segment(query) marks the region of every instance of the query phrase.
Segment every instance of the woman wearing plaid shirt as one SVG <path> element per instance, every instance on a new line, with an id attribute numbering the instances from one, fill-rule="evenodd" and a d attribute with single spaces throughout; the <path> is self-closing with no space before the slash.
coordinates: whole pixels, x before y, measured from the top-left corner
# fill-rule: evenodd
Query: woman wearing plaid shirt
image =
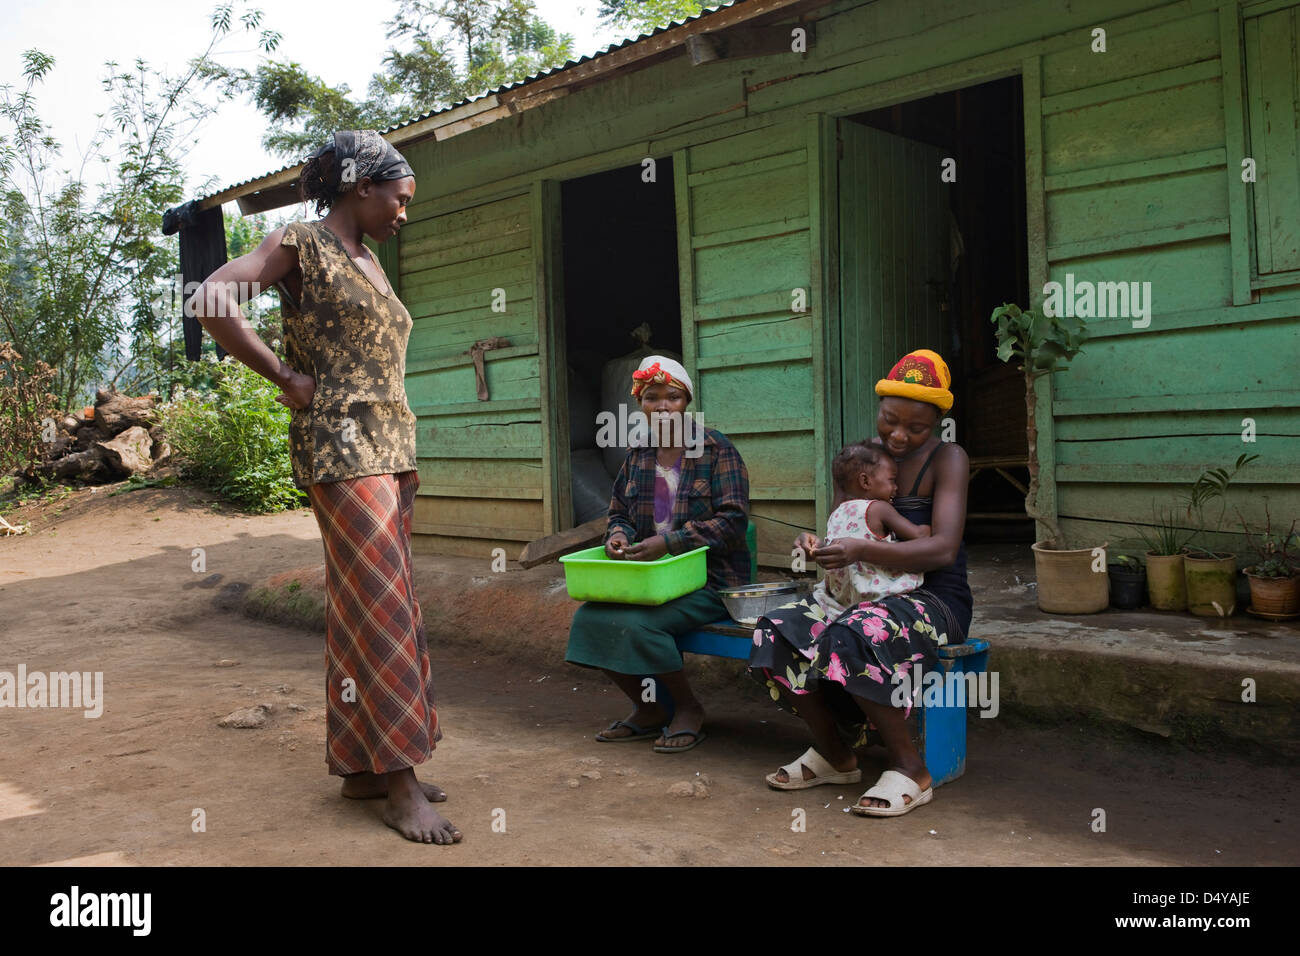
<path id="1" fill-rule="evenodd" d="M 688 685 L 674 637 L 728 616 L 716 589 L 749 583 L 751 560 L 746 541 L 749 504 L 748 474 L 740 454 L 722 433 L 693 424 L 685 412 L 694 392 L 691 380 L 682 365 L 662 356 L 647 356 L 635 374 L 632 392 L 657 434 L 648 446 L 631 449 L 614 484 L 605 539 L 606 552 L 612 560 L 651 560 L 708 545 L 706 586 L 662 605 L 650 606 L 586 602 L 574 614 L 566 657 L 569 662 L 603 670 L 633 704 L 633 712 L 597 735 L 598 742 L 622 742 L 655 738 L 655 752 L 681 754 L 703 741 L 704 710 Z M 675 706 L 670 723 L 661 702 L 643 700 L 643 676 L 654 675 L 671 696 Z"/>

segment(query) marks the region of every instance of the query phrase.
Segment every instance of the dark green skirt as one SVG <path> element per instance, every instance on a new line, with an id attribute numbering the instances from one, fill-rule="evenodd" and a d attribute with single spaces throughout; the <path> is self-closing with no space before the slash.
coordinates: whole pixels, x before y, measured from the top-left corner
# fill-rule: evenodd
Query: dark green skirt
<path id="1" fill-rule="evenodd" d="M 725 607 L 715 590 L 705 587 L 661 605 L 653 606 L 592 602 L 583 603 L 573 616 L 566 656 L 567 662 L 631 675 L 650 675 L 680 671 L 684 663 L 675 641 L 676 636 L 728 617 Z"/>

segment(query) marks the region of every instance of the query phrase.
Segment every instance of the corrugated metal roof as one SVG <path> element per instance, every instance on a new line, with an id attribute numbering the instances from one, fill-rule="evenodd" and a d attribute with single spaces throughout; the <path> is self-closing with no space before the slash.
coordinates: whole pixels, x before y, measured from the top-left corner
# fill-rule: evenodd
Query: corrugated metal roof
<path id="1" fill-rule="evenodd" d="M 593 61 L 611 53 L 685 24 L 699 20 L 723 9 L 742 5 L 749 0 L 731 0 L 727 2 L 708 6 L 699 14 L 680 21 L 674 21 L 649 33 L 626 39 L 603 50 L 539 72 L 523 79 L 482 93 L 450 105 L 444 108 L 419 115 L 403 123 L 380 131 L 387 133 L 488 96 L 494 95 L 521 87 L 545 77 L 552 76 L 579 65 Z"/>
<path id="2" fill-rule="evenodd" d="M 545 78 L 553 76 L 608 55 L 686 24 L 706 18 L 722 10 L 740 6 L 753 0 L 729 0 L 729 2 L 707 6 L 700 14 L 667 24 L 650 32 L 612 44 L 608 48 L 542 71 L 518 81 L 492 89 L 441 108 L 412 117 L 404 122 L 381 130 L 381 134 L 388 134 L 485 98 L 520 88 Z M 298 160 L 264 173 L 214 191 L 203 197 L 199 201 L 282 173 L 301 165 L 302 160 Z"/>

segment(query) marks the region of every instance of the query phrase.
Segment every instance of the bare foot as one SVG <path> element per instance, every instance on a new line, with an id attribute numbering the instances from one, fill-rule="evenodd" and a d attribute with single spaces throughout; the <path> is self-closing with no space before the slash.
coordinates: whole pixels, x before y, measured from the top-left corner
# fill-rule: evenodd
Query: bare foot
<path id="1" fill-rule="evenodd" d="M 705 713 L 701 705 L 697 701 L 692 705 L 678 704 L 672 720 L 667 729 L 669 734 L 685 731 L 690 731 L 696 734 L 701 730 L 705 719 Z M 657 747 L 679 748 L 689 746 L 699 738 L 685 735 L 668 740 L 662 734 L 653 744 Z"/>
<path id="2" fill-rule="evenodd" d="M 408 770 L 387 775 L 389 782 L 389 793 L 382 815 L 383 821 L 410 841 L 443 845 L 461 842 L 463 835 L 452 823 L 432 809 L 412 771 Z"/>
<path id="3" fill-rule="evenodd" d="M 886 768 L 904 775 L 911 779 L 922 793 L 932 786 L 932 777 L 923 763 L 914 766 Z M 888 808 L 890 803 L 880 798 L 869 798 L 864 795 L 857 804 L 862 807 L 871 807 Z M 910 804 L 913 799 L 904 793 L 902 798 L 904 805 Z"/>
<path id="4" fill-rule="evenodd" d="M 847 756 L 838 760 L 827 760 L 837 772 L 848 772 L 857 768 L 857 758 L 850 750 Z M 774 779 L 782 783 L 789 783 L 789 775 L 782 767 L 773 774 Z M 802 780 L 811 780 L 816 775 L 806 765 L 801 763 L 800 767 Z"/>
<path id="5" fill-rule="evenodd" d="M 623 721 L 645 729 L 662 727 L 667 715 L 663 708 L 657 704 L 649 705 L 642 704 L 629 716 Z M 631 729 L 625 726 L 621 726 L 600 731 L 599 736 L 611 740 L 635 735 Z"/>
<path id="6" fill-rule="evenodd" d="M 388 787 L 385 775 L 363 772 L 345 777 L 342 784 L 341 795 L 347 798 L 360 800 L 381 798 L 388 796 Z M 441 788 L 433 784 L 417 781 L 427 799 L 431 802 L 445 802 L 448 796 Z"/>

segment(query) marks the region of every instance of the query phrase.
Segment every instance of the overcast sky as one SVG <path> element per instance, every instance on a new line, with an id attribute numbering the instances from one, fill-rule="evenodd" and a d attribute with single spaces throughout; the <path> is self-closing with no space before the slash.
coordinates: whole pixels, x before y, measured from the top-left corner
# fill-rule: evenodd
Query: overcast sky
<path id="1" fill-rule="evenodd" d="M 108 100 L 100 82 L 106 73 L 104 61 L 112 58 L 125 67 L 139 57 L 174 74 L 206 46 L 213 0 L 0 0 L 0 83 L 21 88 L 22 52 L 33 47 L 55 57 L 55 69 L 35 91 L 39 113 L 62 144 L 67 165 L 79 159 L 96 126 L 95 113 L 107 111 Z M 264 11 L 263 25 L 284 35 L 274 59 L 295 61 L 332 84 L 347 84 L 355 95 L 363 95 L 388 46 L 384 24 L 397 10 L 396 0 L 360 4 L 347 0 L 262 0 L 236 7 L 236 13 L 254 6 Z M 216 175 L 222 187 L 252 178 L 286 164 L 259 146 L 266 121 L 247 101 L 224 102 L 200 129 L 185 161 L 191 195 L 206 176 Z M 573 34 L 575 57 L 596 52 L 624 39 L 624 33 L 601 25 L 596 17 L 597 0 L 536 0 L 537 13 L 559 31 Z M 244 33 L 237 23 L 221 44 L 220 62 L 252 69 L 260 57 L 253 34 Z"/>

